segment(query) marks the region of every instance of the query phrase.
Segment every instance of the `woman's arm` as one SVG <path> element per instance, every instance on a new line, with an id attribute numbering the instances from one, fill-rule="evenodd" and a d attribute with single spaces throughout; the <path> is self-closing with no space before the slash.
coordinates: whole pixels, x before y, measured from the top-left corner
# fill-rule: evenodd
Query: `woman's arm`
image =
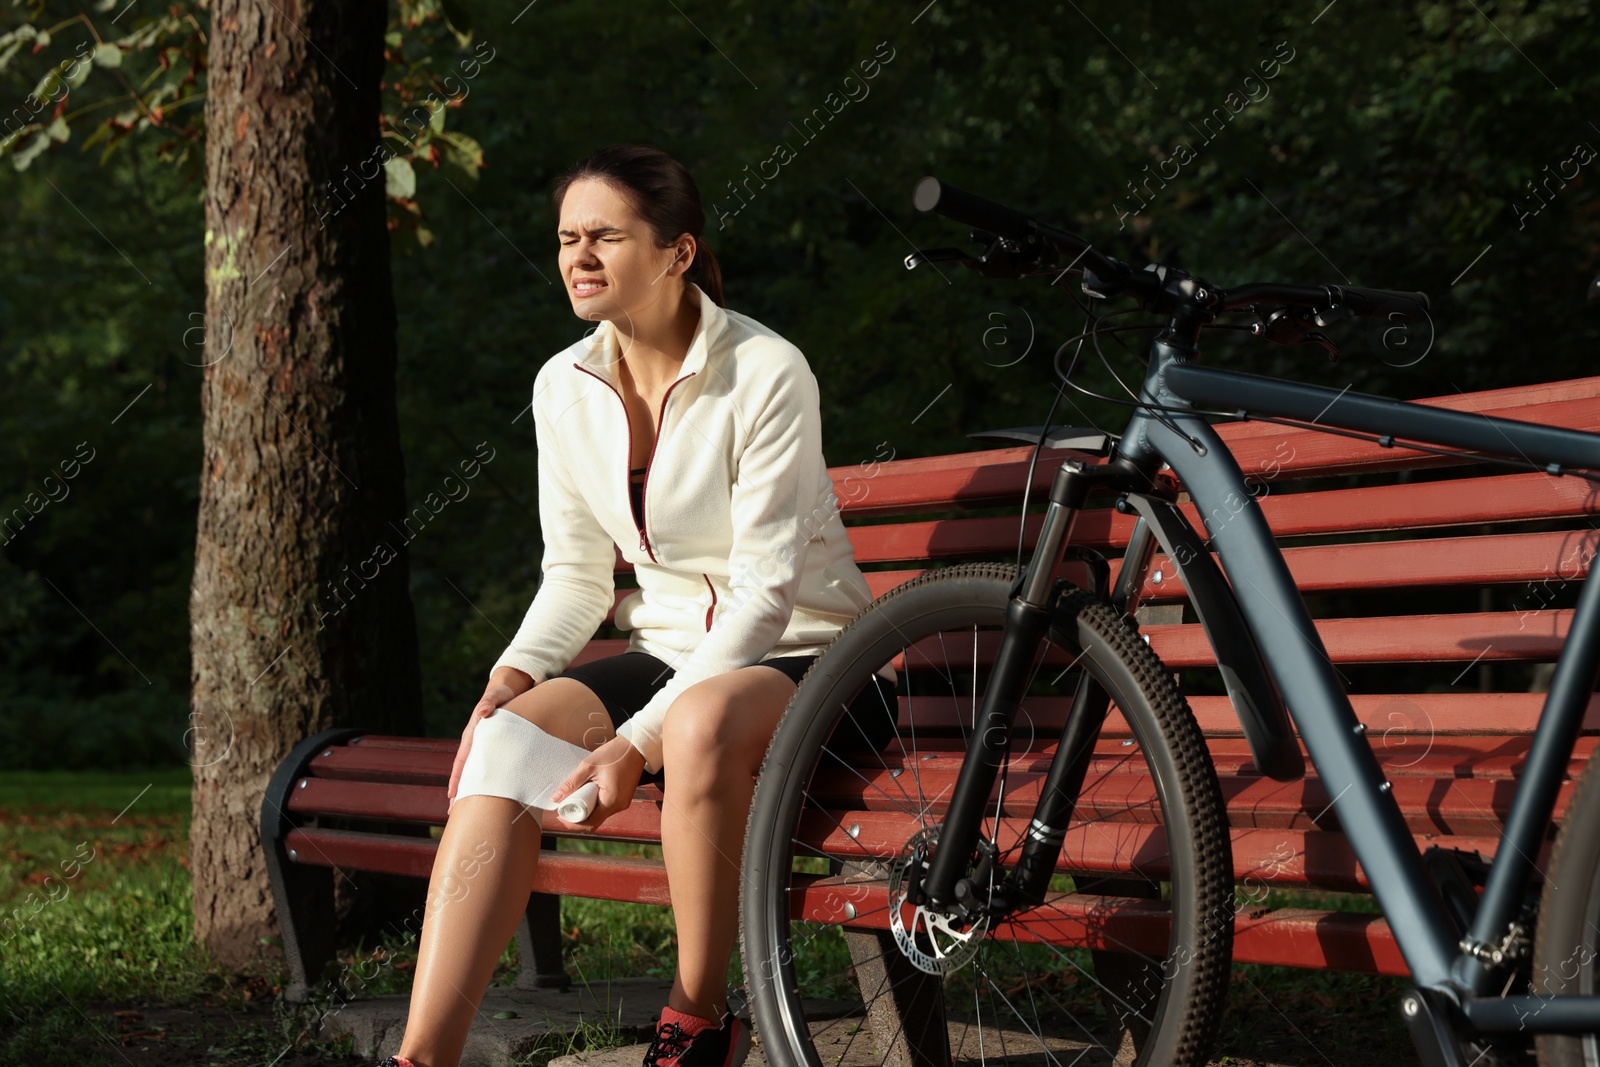
<path id="1" fill-rule="evenodd" d="M 544 391 L 536 380 L 533 408 L 538 464 L 540 522 L 544 544 L 541 584 L 515 636 L 494 665 L 495 675 L 509 667 L 529 677 L 528 688 L 565 668 L 590 640 L 614 602 L 615 547 L 572 480 L 540 398 Z"/>
<path id="2" fill-rule="evenodd" d="M 698 682 L 757 662 L 772 649 L 788 626 L 796 602 L 807 549 L 814 531 L 807 522 L 829 485 L 821 444 L 820 398 L 816 380 L 802 354 L 790 343 L 776 339 L 775 358 L 750 361 L 769 386 L 742 414 L 752 422 L 747 441 L 737 461 L 737 470 L 731 492 L 733 538 L 729 561 L 732 596 L 694 652 L 673 666 L 677 673 L 619 731 L 645 758 L 648 770 L 661 768 L 661 731 L 668 707 L 685 689 Z"/>
<path id="3" fill-rule="evenodd" d="M 502 666 L 494 669 L 491 673 L 485 693 L 486 699 L 491 690 L 501 690 L 505 696 L 496 702 L 497 707 L 533 688 L 535 681 L 528 673 L 514 667 Z"/>

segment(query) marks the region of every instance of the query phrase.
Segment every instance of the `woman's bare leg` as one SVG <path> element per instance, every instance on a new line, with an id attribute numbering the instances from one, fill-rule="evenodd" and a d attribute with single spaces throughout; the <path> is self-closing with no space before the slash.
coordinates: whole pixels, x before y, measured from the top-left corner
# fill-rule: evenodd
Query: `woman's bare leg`
<path id="1" fill-rule="evenodd" d="M 538 857 L 541 827 L 536 811 L 508 798 L 476 795 L 460 798 L 452 808 L 442 836 L 430 880 L 407 1023 L 400 1054 L 420 1067 L 457 1067 L 470 1028 L 496 964 L 525 912 Z M 556 678 L 534 687 L 496 711 L 518 713 L 553 735 L 593 749 L 614 734 L 603 706 L 588 688 L 575 680 Z"/>
<path id="2" fill-rule="evenodd" d="M 663 757 L 669 779 L 661 818 L 663 851 L 671 891 L 678 944 L 678 969 L 668 1003 L 675 1010 L 718 1021 L 726 1009 L 727 976 L 738 929 L 739 885 L 745 829 L 754 788 L 754 779 L 779 719 L 797 686 L 777 668 L 755 665 L 712 678 L 686 689 L 670 707 L 663 728 Z"/>

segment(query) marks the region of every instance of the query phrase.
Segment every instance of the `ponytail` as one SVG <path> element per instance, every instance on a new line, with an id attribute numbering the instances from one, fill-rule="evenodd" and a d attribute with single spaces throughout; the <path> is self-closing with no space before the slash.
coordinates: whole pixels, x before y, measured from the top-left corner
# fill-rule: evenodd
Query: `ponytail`
<path id="1" fill-rule="evenodd" d="M 700 236 L 694 235 L 694 258 L 684 278 L 697 284 L 718 306 L 725 306 L 720 266 L 708 245 Z"/>

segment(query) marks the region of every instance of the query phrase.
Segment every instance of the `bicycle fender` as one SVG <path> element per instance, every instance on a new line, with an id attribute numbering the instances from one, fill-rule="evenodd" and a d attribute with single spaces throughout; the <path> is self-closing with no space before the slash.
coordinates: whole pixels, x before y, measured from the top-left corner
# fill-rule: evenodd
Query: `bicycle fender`
<path id="1" fill-rule="evenodd" d="M 1127 501 L 1147 523 L 1182 580 L 1217 659 L 1226 690 L 1246 736 L 1254 760 L 1261 773 L 1280 782 L 1303 778 L 1305 762 L 1280 694 L 1247 627 L 1235 595 L 1207 547 L 1175 503 L 1137 494 L 1128 494 Z"/>

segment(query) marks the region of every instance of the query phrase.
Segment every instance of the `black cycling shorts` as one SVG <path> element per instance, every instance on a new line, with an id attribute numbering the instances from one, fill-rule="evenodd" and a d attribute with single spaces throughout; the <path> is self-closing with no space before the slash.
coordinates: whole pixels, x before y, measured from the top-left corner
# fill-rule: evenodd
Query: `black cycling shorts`
<path id="1" fill-rule="evenodd" d="M 676 670 L 649 653 L 630 651 L 572 667 L 552 677 L 573 678 L 588 687 L 604 705 L 616 729 L 639 711 L 673 676 Z M 894 733 L 895 687 L 877 674 L 850 706 L 849 717 L 838 729 L 854 732 L 853 738 L 837 734 L 830 747 L 881 749 Z M 817 656 L 785 656 L 762 661 L 759 665 L 777 668 L 798 684 Z M 665 788 L 663 772 L 647 773 L 642 778 Z"/>

